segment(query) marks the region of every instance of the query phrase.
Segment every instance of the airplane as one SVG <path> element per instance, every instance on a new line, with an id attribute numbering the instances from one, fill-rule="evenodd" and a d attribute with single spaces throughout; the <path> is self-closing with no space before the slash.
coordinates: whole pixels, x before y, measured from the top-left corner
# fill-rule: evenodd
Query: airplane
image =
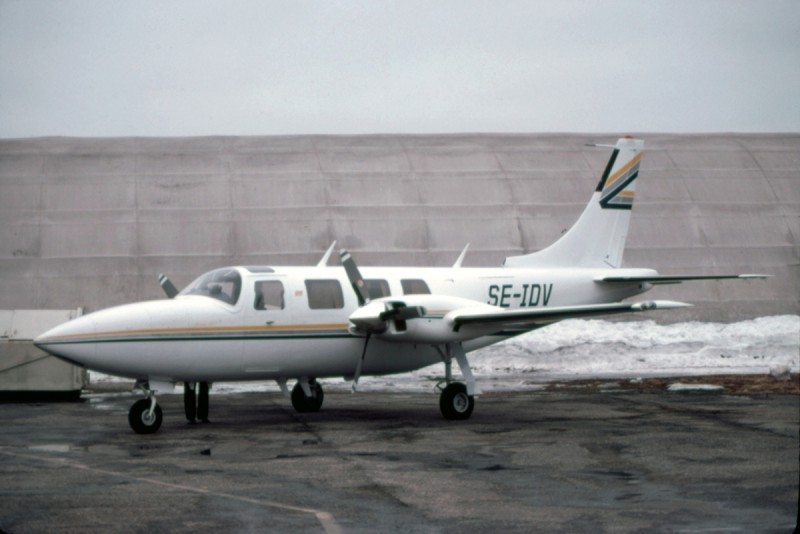
<path id="1" fill-rule="evenodd" d="M 450 421 L 470 418 L 480 388 L 470 368 L 467 353 L 564 319 L 687 307 L 691 304 L 664 300 L 621 302 L 656 285 L 696 280 L 765 278 L 770 275 L 661 275 L 654 269 L 621 267 L 644 143 L 627 135 L 612 146 L 611 156 L 587 206 L 571 229 L 544 250 L 506 258 L 501 267 L 477 268 L 461 267 L 469 244 L 450 268 L 358 267 L 350 252 L 340 251 L 341 266 L 327 266 L 335 241 L 315 267 L 231 266 L 204 273 L 180 292 L 164 274 L 159 279 L 168 299 L 128 304 L 91 313 L 51 329 L 33 341 L 37 347 L 68 362 L 104 373 L 131 378 L 146 395 L 129 410 L 129 424 L 137 434 L 156 433 L 164 418 L 156 394 L 173 391 L 176 383 L 183 382 L 186 419 L 208 421 L 210 383 L 233 381 L 275 380 L 298 412 L 320 411 L 325 396 L 319 380 L 343 376 L 355 391 L 361 377 L 408 372 L 444 363 L 444 377 L 439 386 L 441 414 Z M 453 378 L 452 361 L 458 365 L 463 381 Z M 288 381 L 296 381 L 290 394 Z"/>

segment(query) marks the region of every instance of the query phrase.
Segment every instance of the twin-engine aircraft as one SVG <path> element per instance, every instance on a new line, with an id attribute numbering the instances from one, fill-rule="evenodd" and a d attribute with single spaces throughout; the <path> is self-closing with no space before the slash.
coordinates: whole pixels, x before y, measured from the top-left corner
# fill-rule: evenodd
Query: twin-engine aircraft
<path id="1" fill-rule="evenodd" d="M 469 419 L 479 390 L 466 356 L 469 352 L 567 318 L 686 307 L 690 304 L 662 300 L 625 303 L 620 301 L 646 291 L 654 285 L 694 280 L 732 278 L 762 278 L 767 275 L 684 276 L 660 275 L 655 270 L 621 267 L 644 141 L 627 137 L 618 140 L 591 200 L 574 226 L 550 247 L 534 253 L 507 258 L 500 268 L 462 268 L 465 250 L 451 268 L 359 268 L 349 252 L 341 250 L 341 266 L 327 267 L 335 242 L 315 267 L 228 266 L 202 275 L 180 292 L 162 275 L 161 284 L 170 299 L 137 303 L 98 311 L 56 327 L 34 340 L 38 347 L 69 362 L 104 373 L 135 379 L 146 396 L 131 407 L 128 420 L 135 433 L 154 433 L 164 420 L 155 393 L 173 390 L 175 382 L 183 382 L 186 418 L 208 420 L 208 384 L 223 381 L 275 380 L 287 396 L 289 380 L 296 382 L 290 396 L 297 412 L 317 412 L 323 404 L 323 389 L 318 379 L 336 377 L 351 380 L 354 392 L 361 376 L 409 372 L 439 363 L 445 364 L 439 405 L 445 419 Z M 463 382 L 453 379 L 452 361 L 458 365 Z"/>

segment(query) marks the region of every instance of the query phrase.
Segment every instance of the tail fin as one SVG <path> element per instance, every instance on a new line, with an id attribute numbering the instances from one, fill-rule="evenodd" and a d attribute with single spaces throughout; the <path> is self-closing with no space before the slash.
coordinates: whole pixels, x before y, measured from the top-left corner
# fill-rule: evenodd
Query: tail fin
<path id="1" fill-rule="evenodd" d="M 503 266 L 510 267 L 568 266 L 583 267 L 620 267 L 627 235 L 634 195 L 634 191 L 644 144 L 642 140 L 626 137 L 618 140 L 604 172 L 589 203 L 580 217 L 570 230 L 552 245 L 540 251 L 525 255 L 506 258 Z"/>

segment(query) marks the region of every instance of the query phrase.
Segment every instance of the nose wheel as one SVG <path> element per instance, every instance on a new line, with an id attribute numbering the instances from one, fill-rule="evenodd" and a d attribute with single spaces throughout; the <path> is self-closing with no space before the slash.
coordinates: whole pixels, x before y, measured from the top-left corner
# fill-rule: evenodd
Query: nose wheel
<path id="1" fill-rule="evenodd" d="M 155 396 L 151 395 L 149 398 L 140 400 L 133 404 L 129 412 L 129 424 L 134 431 L 139 434 L 151 434 L 156 432 L 160 427 L 163 421 L 163 416 L 161 408 L 156 401 Z"/>

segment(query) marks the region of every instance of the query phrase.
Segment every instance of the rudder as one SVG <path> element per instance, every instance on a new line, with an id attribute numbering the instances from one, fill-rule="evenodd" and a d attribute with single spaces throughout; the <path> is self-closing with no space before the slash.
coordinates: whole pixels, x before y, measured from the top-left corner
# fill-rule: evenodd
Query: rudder
<path id="1" fill-rule="evenodd" d="M 568 232 L 550 246 L 540 251 L 525 255 L 506 258 L 504 267 L 592 267 L 619 268 L 621 265 L 634 197 L 635 184 L 638 177 L 644 142 L 627 136 L 618 141 L 593 195 L 581 216 Z"/>

